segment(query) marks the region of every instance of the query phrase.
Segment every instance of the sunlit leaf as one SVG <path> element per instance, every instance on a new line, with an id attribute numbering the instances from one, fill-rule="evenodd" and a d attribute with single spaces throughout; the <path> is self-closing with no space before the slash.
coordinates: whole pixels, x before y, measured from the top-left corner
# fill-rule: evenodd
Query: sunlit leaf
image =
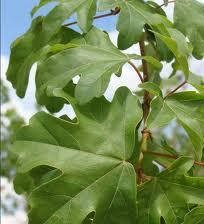
<path id="1" fill-rule="evenodd" d="M 68 94 L 57 90 L 57 94 L 63 96 L 72 102 L 78 119 L 77 124 L 57 118 L 43 112 L 35 115 L 30 121 L 30 125 L 22 128 L 17 137 L 17 141 L 13 147 L 13 151 L 19 155 L 18 170 L 19 174 L 27 173 L 41 166 L 48 166 L 55 169 L 42 175 L 37 187 L 32 189 L 29 197 L 29 201 L 32 209 L 29 215 L 29 224 L 36 223 L 40 224 L 45 223 L 82 223 L 89 214 L 95 212 L 94 221 L 97 223 L 135 223 L 137 214 L 136 209 L 136 178 L 133 166 L 127 161 L 132 155 L 135 143 L 135 130 L 136 126 L 142 117 L 142 111 L 138 102 L 137 97 L 132 95 L 126 88 L 121 88 L 115 95 L 112 104 L 103 98 L 97 99 L 85 106 L 80 106 L 74 103 Z M 16 181 L 17 188 L 26 189 L 24 186 L 25 182 L 22 178 Z M 57 176 L 52 174 L 57 168 Z M 38 171 L 38 175 L 43 172 Z"/>
<path id="2" fill-rule="evenodd" d="M 117 30 L 119 31 L 118 44 L 119 48 L 121 49 L 125 49 L 129 47 L 133 44 L 138 42 L 141 38 L 143 34 L 143 29 L 145 24 L 152 25 L 160 24 L 160 23 L 164 24 L 168 26 L 172 26 L 170 21 L 164 16 L 159 14 L 156 9 L 147 4 L 140 0 L 136 1 L 119 1 L 117 4 L 120 6 L 121 10 L 117 24 Z"/>
<path id="3" fill-rule="evenodd" d="M 49 52 L 50 46 L 54 45 L 58 43 L 65 44 L 69 43 L 71 40 L 80 36 L 77 32 L 65 27 L 61 27 L 59 31 L 52 36 L 51 39 L 47 39 L 44 35 L 42 29 L 42 24 L 44 20 L 42 17 L 38 17 L 33 20 L 31 27 L 25 34 L 17 39 L 11 46 L 11 52 L 8 70 L 7 71 L 7 79 L 11 82 L 13 86 L 16 90 L 18 97 L 24 97 L 27 88 L 30 70 L 33 64 L 38 61 L 42 58 Z"/>

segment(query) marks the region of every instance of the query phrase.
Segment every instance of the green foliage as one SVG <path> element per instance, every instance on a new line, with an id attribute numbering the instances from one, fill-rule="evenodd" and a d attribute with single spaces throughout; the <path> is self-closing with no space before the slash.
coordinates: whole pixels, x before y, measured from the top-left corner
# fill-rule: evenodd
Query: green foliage
<path id="1" fill-rule="evenodd" d="M 15 41 L 14 42 L 11 47 L 11 54 L 9 66 L 7 73 L 7 77 L 8 79 L 16 90 L 18 96 L 24 97 L 28 82 L 30 69 L 35 62 L 45 57 L 47 53 L 49 53 L 51 46 L 57 44 L 67 44 L 71 40 L 79 36 L 76 32 L 65 27 L 61 27 L 55 32 L 50 32 L 50 37 L 46 37 L 44 32 L 43 27 L 44 18 L 38 17 L 33 20 L 31 27 L 26 33 Z"/>
<path id="2" fill-rule="evenodd" d="M 191 42 L 193 46 L 193 54 L 196 58 L 201 59 L 204 55 L 204 22 L 203 24 L 204 16 L 204 5 L 201 3 L 197 1 L 193 0 L 178 0 L 180 1 L 176 1 L 174 15 L 175 27 L 188 37 Z M 187 15 L 191 15 L 192 16 L 187 16 Z"/>
<path id="3" fill-rule="evenodd" d="M 58 222 L 67 223 L 68 219 L 72 223 L 76 222 L 81 223 L 89 213 L 96 212 L 95 219 L 102 223 L 112 220 L 112 222 L 122 222 L 122 220 L 130 222 L 136 219 L 136 191 L 134 167 L 129 163 L 124 161 L 129 159 L 133 151 L 135 140 L 134 131 L 142 116 L 142 111 L 139 106 L 137 97 L 132 95 L 127 89 L 123 88 L 118 90 L 112 103 L 107 102 L 103 97 L 94 101 L 86 106 L 73 105 L 77 116 L 77 123 L 72 123 L 68 121 L 58 119 L 44 113 L 40 113 L 34 116 L 30 122 L 29 126 L 23 128 L 19 133 L 17 137 L 17 142 L 14 144 L 13 151 L 20 155 L 24 155 L 19 162 L 20 166 L 18 172 L 23 173 L 28 172 L 32 169 L 41 165 L 53 167 L 61 171 L 52 181 L 33 191 L 30 200 L 33 205 L 33 209 L 30 215 L 30 223 L 44 223 L 47 219 L 47 223 Z M 68 210 L 70 211 L 67 217 L 57 218 Z M 116 215 L 118 209 L 124 210 L 120 215 Z M 124 208 L 124 194 L 128 199 Z M 52 195 L 52 199 L 50 201 L 50 195 Z M 104 135 L 100 135 L 103 131 Z M 39 129 L 41 133 L 39 136 Z M 42 209 L 42 202 L 44 209 Z"/>
<path id="4" fill-rule="evenodd" d="M 121 9 L 121 13 L 120 13 L 117 25 L 117 30 L 119 31 L 118 44 L 119 48 L 121 49 L 125 49 L 129 47 L 140 40 L 143 34 L 143 28 L 146 23 L 150 26 L 158 24 L 164 24 L 168 26 L 172 25 L 170 21 L 166 19 L 167 18 L 163 15 L 159 14 L 156 7 L 152 7 L 147 4 L 144 4 L 143 1 L 118 1 L 122 3 L 118 3 L 116 2 L 115 6 L 119 6 Z"/>
<path id="5" fill-rule="evenodd" d="M 197 207 L 193 209 L 187 214 L 186 215 L 184 220 L 184 224 L 192 224 L 190 223 L 202 224 L 204 220 L 204 206 L 199 206 L 201 207 Z"/>
<path id="6" fill-rule="evenodd" d="M 30 207 L 29 224 L 89 224 L 93 223 L 102 224 L 106 223 L 115 224 L 160 224 L 202 223 L 204 199 L 203 155 L 204 143 L 204 104 L 203 81 L 189 70 L 189 57 L 193 56 L 200 60 L 204 56 L 203 43 L 203 28 L 204 4 L 191 0 L 177 0 L 175 4 L 174 21 L 170 21 L 161 7 L 154 2 L 139 0 L 87 0 L 41 0 L 31 13 L 33 15 L 43 6 L 52 2 L 56 3 L 49 13 L 43 17 L 34 18 L 30 29 L 11 45 L 11 54 L 7 77 L 20 97 L 24 97 L 27 88 L 31 66 L 37 61 L 36 84 L 36 99 L 38 104 L 46 106 L 50 112 L 60 111 L 64 105 L 69 104 L 73 107 L 76 117 L 73 121 L 65 115 L 59 118 L 44 112 L 38 113 L 31 118 L 29 125 L 22 128 L 18 133 L 11 151 L 18 156 L 18 171 L 14 182 L 16 191 L 27 195 Z M 109 84 L 112 74 L 120 76 L 123 67 L 126 63 L 130 64 L 142 82 L 139 86 L 141 91 L 132 93 L 125 87 L 118 88 L 111 103 L 103 96 Z M 119 32 L 118 47 L 113 45 L 107 33 L 92 26 L 94 14 L 107 10 L 112 11 L 104 16 L 112 16 L 119 13 L 116 28 Z M 63 25 L 63 22 L 76 13 L 77 23 L 82 32 L 77 32 Z M 173 70 L 167 81 L 160 77 L 163 62 L 172 63 Z M 141 55 L 127 54 L 121 51 L 133 45 L 139 44 Z M 182 91 L 176 93 L 185 83 L 195 87 L 196 91 Z M 171 128 L 171 123 L 176 124 L 172 136 L 166 136 L 162 128 Z M 134 60 L 142 61 L 138 67 L 134 64 Z M 72 79 L 79 76 L 79 81 L 74 84 Z M 185 80 L 182 84 L 178 84 L 179 77 Z M 165 0 L 163 6 L 168 6 L 170 2 Z M 178 86 L 172 90 L 172 84 Z M 167 91 L 170 86 L 171 91 Z"/>
<path id="7" fill-rule="evenodd" d="M 203 187 L 204 189 L 204 178 L 189 177 L 185 175 L 193 165 L 192 159 L 182 157 L 176 161 L 167 169 L 159 174 L 152 180 L 143 184 L 138 187 L 138 199 L 139 203 L 138 206 L 140 207 L 138 220 L 142 223 L 157 223 L 161 216 L 164 218 L 166 224 L 177 223 L 182 223 L 184 215 L 188 212 L 188 204 L 203 204 L 204 202 Z M 192 194 L 192 188 L 194 189 Z"/>
<path id="8" fill-rule="evenodd" d="M 204 120 L 203 111 L 199 109 L 202 108 L 204 104 L 204 96 L 200 94 L 195 92 L 185 91 L 185 92 L 173 94 L 173 95 L 164 100 L 160 97 L 155 98 L 152 102 L 151 105 L 152 110 L 149 115 L 147 121 L 147 126 L 151 129 L 157 127 L 161 127 L 169 123 L 173 119 L 177 118 L 179 122 L 187 132 L 195 150 L 194 153 L 194 158 L 200 160 L 202 156 L 202 152 L 204 143 Z M 193 117 L 192 115 L 193 112 Z"/>
<path id="9" fill-rule="evenodd" d="M 36 76 L 37 84 L 39 101 L 40 103 L 40 98 L 45 98 L 44 95 L 52 94 L 53 89 L 58 88 L 64 88 L 72 79 L 77 74 L 81 75 L 81 79 L 77 85 L 75 94 L 77 99 L 79 103 L 83 104 L 88 102 L 94 97 L 101 97 L 107 88 L 110 78 L 113 73 L 117 73 L 122 65 L 135 56 L 129 56 L 122 53 L 113 45 L 109 39 L 107 34 L 103 33 L 103 32 L 93 28 L 88 34 L 84 36 L 82 40 L 82 44 L 76 46 L 71 48 L 66 49 L 50 57 L 46 60 L 42 62 L 37 71 L 37 78 Z M 56 72 L 60 75 L 56 78 Z M 47 90 L 50 93 L 46 93 Z"/>
<path id="10" fill-rule="evenodd" d="M 157 38 L 159 38 L 169 49 L 175 56 L 176 62 L 178 62 L 181 69 L 187 77 L 189 73 L 188 62 L 187 60 L 190 52 L 189 46 L 185 40 L 185 36 L 177 30 L 175 29 L 169 28 L 163 27 L 165 26 L 158 25 L 157 28 L 160 32 L 160 33 L 154 31 L 155 34 Z"/>

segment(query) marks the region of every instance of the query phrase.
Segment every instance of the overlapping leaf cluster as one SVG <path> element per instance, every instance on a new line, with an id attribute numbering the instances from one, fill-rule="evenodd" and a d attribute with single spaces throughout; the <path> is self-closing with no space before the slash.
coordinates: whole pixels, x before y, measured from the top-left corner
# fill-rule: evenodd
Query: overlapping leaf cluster
<path id="1" fill-rule="evenodd" d="M 15 180 L 15 185 L 17 193 L 26 193 L 30 207 L 29 224 L 84 224 L 93 223 L 102 224 L 106 223 L 115 224 L 155 224 L 164 223 L 168 224 L 195 223 L 202 223 L 204 199 L 204 177 L 195 177 L 195 162 L 201 164 L 204 145 L 204 94 L 202 81 L 195 79 L 189 68 L 188 61 L 191 56 L 201 60 L 204 55 L 204 4 L 194 0 L 175 0 L 174 21 L 170 21 L 160 6 L 154 2 L 139 0 L 41 0 L 31 13 L 33 17 L 43 5 L 55 2 L 55 6 L 44 17 L 40 16 L 34 18 L 29 30 L 12 44 L 10 61 L 7 76 L 19 97 L 24 97 L 28 84 L 30 68 L 37 62 L 36 81 L 36 99 L 38 103 L 45 106 L 50 112 L 59 112 L 65 104 L 71 104 L 76 114 L 76 119 L 70 120 L 66 115 L 59 118 L 44 112 L 38 113 L 31 118 L 29 125 L 22 128 L 17 135 L 13 150 L 18 156 L 18 173 Z M 142 125 L 146 100 L 142 104 L 141 92 L 132 93 L 126 87 L 118 88 L 111 102 L 107 101 L 103 95 L 108 87 L 112 74 L 120 76 L 124 64 L 131 63 L 135 60 L 142 60 L 143 70 L 133 66 L 137 73 L 149 71 L 149 79 L 142 78 L 143 83 L 139 86 L 151 102 L 147 118 Z M 175 119 L 183 128 L 192 147 L 192 155 L 184 155 L 166 144 L 160 145 L 143 136 L 161 127 Z M 162 80 L 159 75 L 162 68 L 162 62 L 172 63 L 173 71 L 170 78 L 180 73 L 185 81 L 197 89 L 195 91 L 173 92 L 164 96 L 162 89 Z M 113 45 L 107 33 L 93 26 L 93 17 L 98 12 L 109 10 L 114 11 L 115 7 L 119 12 L 116 28 L 118 32 L 118 47 Z M 145 55 L 125 54 L 123 50 L 141 42 L 145 43 Z M 81 31 L 78 32 L 62 24 L 75 14 L 77 18 L 77 24 Z M 155 159 L 154 155 L 161 153 L 165 145 L 168 157 L 179 158 L 174 162 L 167 158 Z M 79 75 L 79 82 L 75 85 L 72 79 Z M 147 147 L 153 148 L 152 154 L 146 154 Z M 165 168 L 162 172 L 158 168 L 158 163 Z M 164 1 L 164 5 L 168 6 L 168 1 Z M 141 168 L 144 173 L 140 175 Z"/>

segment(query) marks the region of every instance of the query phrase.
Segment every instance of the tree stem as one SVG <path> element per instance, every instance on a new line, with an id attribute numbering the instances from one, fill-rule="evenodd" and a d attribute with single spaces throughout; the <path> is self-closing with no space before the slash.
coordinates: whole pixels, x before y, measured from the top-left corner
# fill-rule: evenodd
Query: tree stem
<path id="1" fill-rule="evenodd" d="M 144 126 L 146 126 L 146 120 L 149 113 L 150 107 L 151 98 L 149 92 L 145 90 L 144 92 L 143 103 L 143 114 Z M 148 69 L 148 65 L 146 60 L 142 59 L 143 74 L 143 78 L 144 82 L 148 82 L 149 78 Z M 139 40 L 139 44 L 141 56 L 146 56 L 145 48 L 144 37 L 140 42 Z"/>
<path id="2" fill-rule="evenodd" d="M 179 89 L 184 86 L 187 82 L 186 80 L 183 82 L 178 86 L 166 95 L 164 98 L 165 99 L 170 96 Z"/>
<path id="3" fill-rule="evenodd" d="M 120 12 L 120 8 L 116 7 L 115 10 L 112 10 L 108 13 L 100 15 L 94 16 L 93 19 L 98 19 L 110 16 L 116 15 Z M 67 23 L 62 26 L 70 26 L 78 23 L 76 22 L 78 21 L 74 21 L 74 22 Z"/>
<path id="4" fill-rule="evenodd" d="M 147 82 L 149 78 L 148 75 L 148 68 L 147 61 L 143 59 L 142 60 L 143 71 L 144 77 L 144 82 Z M 144 39 L 144 37 L 140 42 L 139 40 L 139 44 L 141 56 L 146 56 L 145 46 Z"/>
<path id="5" fill-rule="evenodd" d="M 151 139 L 151 133 L 146 127 L 146 120 L 149 113 L 150 107 L 151 98 L 149 92 L 145 90 L 144 92 L 143 101 L 143 116 L 144 128 L 142 132 L 142 137 L 140 149 L 140 154 L 139 159 L 136 170 L 138 170 L 138 182 L 139 184 L 142 180 L 141 172 L 142 168 L 142 163 L 144 156 L 143 151 L 144 153 L 147 149 L 147 144 L 150 137 Z M 148 82 L 149 78 L 148 70 L 148 66 L 147 62 L 143 59 L 142 58 L 143 76 L 143 82 Z M 146 56 L 145 47 L 144 37 L 139 41 L 139 44 L 141 56 Z"/>
<path id="6" fill-rule="evenodd" d="M 156 152 L 149 151 L 145 151 L 144 153 L 153 155 L 158 157 L 162 157 L 166 158 L 175 159 L 179 158 L 179 156 L 169 154 L 165 154 Z M 204 162 L 202 162 L 194 161 L 194 164 L 200 166 L 204 167 Z"/>

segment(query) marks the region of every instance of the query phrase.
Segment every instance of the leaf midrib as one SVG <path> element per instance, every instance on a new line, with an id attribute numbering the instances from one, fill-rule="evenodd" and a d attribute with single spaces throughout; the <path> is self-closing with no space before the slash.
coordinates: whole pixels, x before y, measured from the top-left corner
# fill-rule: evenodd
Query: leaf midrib
<path id="1" fill-rule="evenodd" d="M 99 181 L 114 170 L 120 166 L 123 166 L 120 176 L 121 177 L 124 167 L 125 166 L 123 162 L 122 162 L 118 164 L 112 168 L 106 173 L 102 176 L 95 180 L 91 184 L 86 187 L 81 191 L 78 193 L 67 202 L 63 205 L 57 210 L 46 220 L 45 221 L 44 223 L 43 221 L 44 224 L 53 216 L 64 206 L 68 203 L 70 203 L 69 208 L 70 208 L 71 204 L 74 199 L 78 197 L 78 195 L 79 195 L 84 191 L 88 189 L 94 185 L 95 183 Z M 119 177 L 117 184 L 117 186 L 118 186 L 120 178 Z M 68 216 L 70 213 L 70 209 L 68 210 Z M 117 189 L 117 187 L 115 188 Z M 46 183 L 45 184 L 46 186 Z M 113 201 L 113 198 L 112 199 Z"/>

